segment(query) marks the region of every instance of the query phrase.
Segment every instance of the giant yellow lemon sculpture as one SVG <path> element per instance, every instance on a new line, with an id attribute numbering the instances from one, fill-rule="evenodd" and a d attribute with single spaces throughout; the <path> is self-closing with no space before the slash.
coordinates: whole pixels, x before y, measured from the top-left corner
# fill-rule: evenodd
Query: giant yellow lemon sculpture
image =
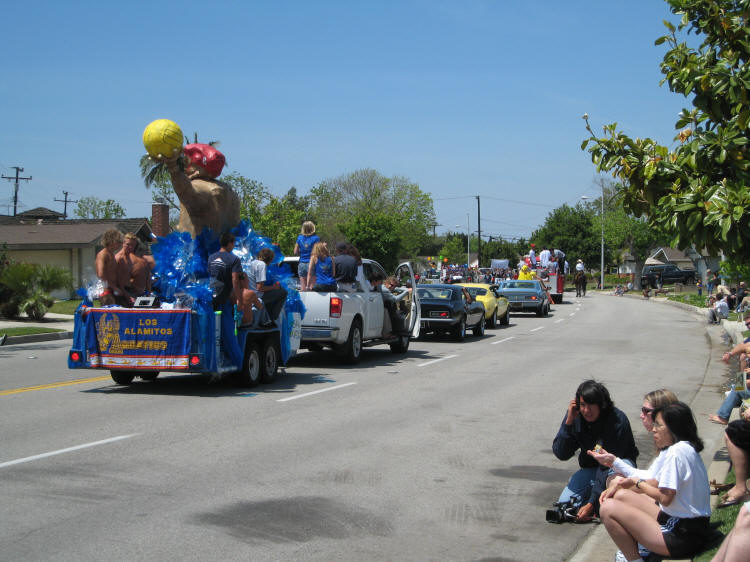
<path id="1" fill-rule="evenodd" d="M 159 155 L 170 158 L 175 156 L 181 151 L 183 144 L 183 134 L 179 126 L 174 122 L 168 119 L 159 119 L 150 123 L 145 129 L 143 135 L 143 142 L 147 152 L 150 156 L 155 158 Z"/>

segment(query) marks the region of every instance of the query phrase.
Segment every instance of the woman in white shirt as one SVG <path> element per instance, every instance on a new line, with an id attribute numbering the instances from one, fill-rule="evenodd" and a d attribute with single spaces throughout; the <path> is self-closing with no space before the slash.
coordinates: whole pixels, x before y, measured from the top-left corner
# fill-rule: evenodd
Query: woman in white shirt
<path id="1" fill-rule="evenodd" d="M 711 531 L 709 524 L 710 512 L 710 491 L 706 469 L 698 453 L 703 449 L 702 440 L 698 437 L 696 424 L 690 408 L 680 401 L 653 411 L 653 433 L 655 445 L 661 452 L 647 472 L 627 477 L 619 475 L 601 495 L 600 516 L 611 537 L 620 549 L 616 561 L 641 561 L 638 548 L 639 543 L 654 553 L 675 558 L 689 558 L 704 548 Z M 607 464 L 605 460 L 592 450 L 592 456 Z M 613 464 L 616 468 L 619 463 L 615 460 Z"/>

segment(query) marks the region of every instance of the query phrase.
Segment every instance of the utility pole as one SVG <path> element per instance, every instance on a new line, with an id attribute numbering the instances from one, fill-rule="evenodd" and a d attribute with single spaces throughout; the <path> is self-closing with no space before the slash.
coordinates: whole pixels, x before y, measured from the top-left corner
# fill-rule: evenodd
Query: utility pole
<path id="1" fill-rule="evenodd" d="M 64 198 L 65 199 L 61 200 L 56 198 L 53 201 L 64 202 L 64 217 L 66 220 L 67 216 L 67 206 L 68 202 L 72 203 L 76 203 L 80 201 L 76 200 L 69 200 L 68 197 L 69 192 L 63 190 Z"/>
<path id="2" fill-rule="evenodd" d="M 2 175 L 2 179 L 14 180 L 15 185 L 14 196 L 14 209 L 13 216 L 17 216 L 17 206 L 18 198 L 19 180 L 31 181 L 32 176 L 26 177 L 19 177 L 19 172 L 23 172 L 25 168 L 14 166 L 15 171 L 15 177 L 8 176 Z"/>
<path id="3" fill-rule="evenodd" d="M 481 223 L 480 200 L 480 196 L 476 196 L 477 204 L 478 228 L 478 267 L 481 267 Z"/>

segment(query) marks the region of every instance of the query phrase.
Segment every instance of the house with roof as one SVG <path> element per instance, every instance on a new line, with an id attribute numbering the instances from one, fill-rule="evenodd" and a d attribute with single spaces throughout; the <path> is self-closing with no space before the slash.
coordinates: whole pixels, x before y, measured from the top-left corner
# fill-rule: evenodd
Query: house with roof
<path id="1" fill-rule="evenodd" d="M 20 262 L 61 266 L 71 272 L 73 279 L 73 287 L 77 288 L 96 281 L 94 263 L 96 255 L 102 248 L 101 237 L 107 230 L 116 229 L 123 233 L 134 233 L 144 247 L 148 248 L 155 236 L 164 236 L 169 233 L 168 210 L 167 205 L 153 204 L 152 209 L 152 218 L 98 219 L 64 219 L 61 214 L 44 208 L 36 209 L 14 216 L 0 216 L 0 245 L 12 260 Z M 55 298 L 70 298 L 71 294 L 65 291 L 59 291 L 51 295 Z"/>
<path id="2" fill-rule="evenodd" d="M 696 278 L 706 279 L 706 275 L 707 270 L 717 271 L 722 258 L 719 256 L 712 256 L 706 251 L 699 252 L 692 248 L 688 248 L 684 251 L 664 246 L 660 246 L 652 250 L 649 255 L 644 264 L 645 265 L 674 264 L 681 269 L 694 269 L 697 273 Z M 621 263 L 618 265 L 617 272 L 621 274 L 631 274 L 635 273 L 635 258 L 630 254 L 626 252 L 621 256 Z"/>

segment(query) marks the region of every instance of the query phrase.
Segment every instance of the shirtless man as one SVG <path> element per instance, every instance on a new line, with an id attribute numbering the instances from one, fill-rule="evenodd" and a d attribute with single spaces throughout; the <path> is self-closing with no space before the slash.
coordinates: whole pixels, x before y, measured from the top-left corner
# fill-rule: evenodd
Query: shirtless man
<path id="1" fill-rule="evenodd" d="M 113 228 L 104 233 L 101 240 L 104 247 L 97 255 L 95 261 L 95 266 L 96 274 L 102 282 L 104 289 L 99 298 L 101 306 L 117 304 L 132 304 L 132 299 L 127 296 L 118 279 L 118 269 L 115 254 L 121 247 L 123 238 L 121 233 Z"/>
<path id="2" fill-rule="evenodd" d="M 181 171 L 178 161 L 182 156 L 163 160 L 167 166 L 175 192 L 180 200 L 180 217 L 176 230 L 190 233 L 193 237 L 197 237 L 205 227 L 210 227 L 217 234 L 225 232 L 236 226 L 239 221 L 239 198 L 230 186 L 216 179 L 220 175 L 225 163 L 224 155 L 212 146 L 198 143 L 186 145 L 183 150 L 184 154 L 185 169 Z"/>
<path id="3" fill-rule="evenodd" d="M 122 248 L 115 256 L 117 264 L 117 278 L 129 297 L 137 297 L 151 291 L 150 267 L 146 259 L 138 256 L 135 252 L 138 246 L 138 239 L 134 234 L 130 233 L 125 235 Z"/>

